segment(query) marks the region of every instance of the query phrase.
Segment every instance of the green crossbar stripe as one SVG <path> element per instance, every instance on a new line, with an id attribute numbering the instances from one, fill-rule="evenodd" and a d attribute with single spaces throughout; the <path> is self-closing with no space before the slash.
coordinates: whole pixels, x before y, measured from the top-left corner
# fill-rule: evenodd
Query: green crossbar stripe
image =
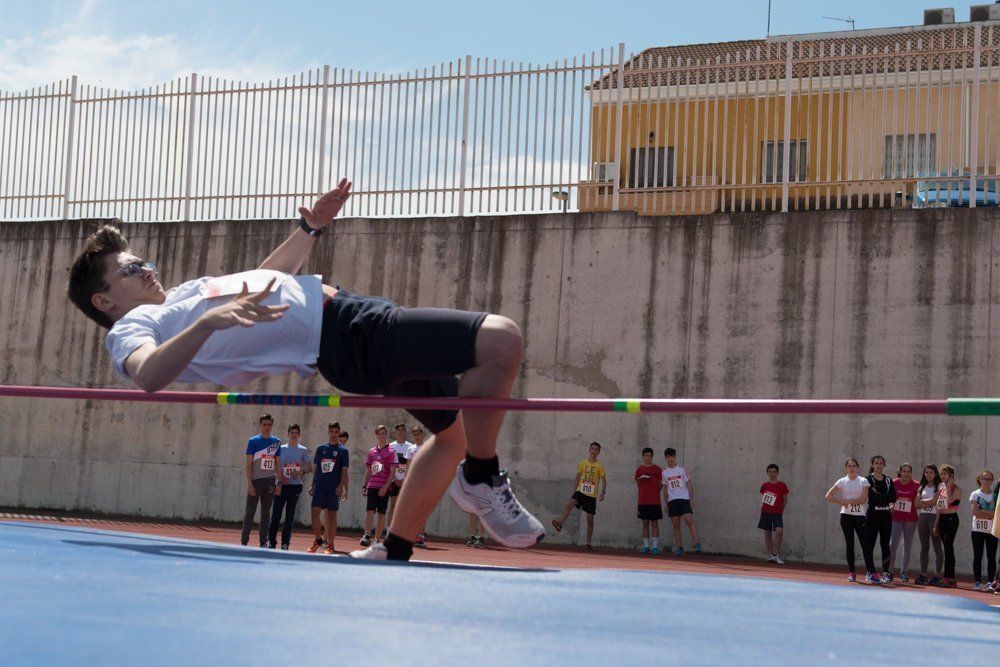
<path id="1" fill-rule="evenodd" d="M 947 400 L 946 414 L 953 416 L 1000 416 L 1000 399 L 994 398 L 951 398 Z"/>

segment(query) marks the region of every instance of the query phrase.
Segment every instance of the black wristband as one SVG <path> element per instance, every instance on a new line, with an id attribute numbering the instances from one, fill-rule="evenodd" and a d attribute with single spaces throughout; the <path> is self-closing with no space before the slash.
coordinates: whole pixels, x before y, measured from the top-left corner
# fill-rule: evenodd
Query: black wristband
<path id="1" fill-rule="evenodd" d="M 309 226 L 304 216 L 300 216 L 299 221 L 299 225 L 302 230 L 308 234 L 313 237 L 317 237 L 323 234 L 326 228 L 316 229 Z"/>

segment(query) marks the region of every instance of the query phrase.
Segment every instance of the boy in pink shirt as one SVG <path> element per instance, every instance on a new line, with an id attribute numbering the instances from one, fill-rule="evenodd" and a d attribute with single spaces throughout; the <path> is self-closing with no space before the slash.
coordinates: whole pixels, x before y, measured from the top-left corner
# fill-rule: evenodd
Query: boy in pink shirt
<path id="1" fill-rule="evenodd" d="M 360 541 L 361 547 L 369 547 L 372 541 L 372 525 L 375 513 L 377 513 L 377 535 L 381 535 L 385 527 L 385 520 L 389 499 L 388 492 L 390 487 L 389 480 L 394 473 L 397 463 L 396 456 L 388 442 L 387 428 L 383 425 L 378 425 L 375 432 L 378 444 L 369 450 L 365 463 L 366 470 L 362 493 L 367 498 L 364 534 Z"/>
<path id="2" fill-rule="evenodd" d="M 758 528 L 764 531 L 765 543 L 768 554 L 767 561 L 779 564 L 785 564 L 780 556 L 780 552 L 783 538 L 783 514 L 790 491 L 784 482 L 778 480 L 779 468 L 776 464 L 770 463 L 766 469 L 768 480 L 761 485 L 760 492 L 762 500 L 761 513 Z"/>

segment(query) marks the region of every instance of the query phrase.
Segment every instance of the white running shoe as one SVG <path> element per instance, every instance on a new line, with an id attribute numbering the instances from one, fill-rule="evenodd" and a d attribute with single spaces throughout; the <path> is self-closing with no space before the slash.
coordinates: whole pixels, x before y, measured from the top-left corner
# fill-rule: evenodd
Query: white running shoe
<path id="1" fill-rule="evenodd" d="M 772 554 L 773 555 L 768 555 L 766 558 L 766 562 L 770 563 L 774 562 L 775 558 L 776 557 Z"/>
<path id="2" fill-rule="evenodd" d="M 351 558 L 373 560 L 379 560 L 384 561 L 388 559 L 388 555 L 386 547 L 380 542 L 376 542 L 367 548 L 359 550 L 351 551 L 349 555 Z"/>
<path id="3" fill-rule="evenodd" d="M 464 477 L 464 460 L 457 468 L 456 475 L 449 488 L 450 496 L 463 512 L 477 514 L 490 536 L 502 545 L 513 548 L 524 548 L 533 546 L 544 538 L 545 530 L 541 523 L 525 509 L 513 494 L 506 472 L 502 470 L 499 475 L 494 476 L 493 484 L 469 484 Z"/>
<path id="4" fill-rule="evenodd" d="M 779 555 L 774 555 L 773 557 L 773 561 L 774 563 L 782 565 L 786 563 L 781 559 Z"/>

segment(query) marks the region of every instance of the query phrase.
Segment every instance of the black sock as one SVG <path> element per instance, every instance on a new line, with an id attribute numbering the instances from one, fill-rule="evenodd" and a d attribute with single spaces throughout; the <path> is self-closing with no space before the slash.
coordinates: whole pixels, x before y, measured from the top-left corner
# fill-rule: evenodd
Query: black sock
<path id="1" fill-rule="evenodd" d="M 465 460 L 464 473 L 466 481 L 471 484 L 485 483 L 492 486 L 494 476 L 499 474 L 499 464 L 498 457 L 494 456 L 488 459 L 481 459 L 468 455 Z"/>
<path id="2" fill-rule="evenodd" d="M 388 560 L 394 560 L 407 561 L 412 557 L 413 551 L 413 542 L 408 541 L 390 532 L 383 542 L 388 554 Z"/>

